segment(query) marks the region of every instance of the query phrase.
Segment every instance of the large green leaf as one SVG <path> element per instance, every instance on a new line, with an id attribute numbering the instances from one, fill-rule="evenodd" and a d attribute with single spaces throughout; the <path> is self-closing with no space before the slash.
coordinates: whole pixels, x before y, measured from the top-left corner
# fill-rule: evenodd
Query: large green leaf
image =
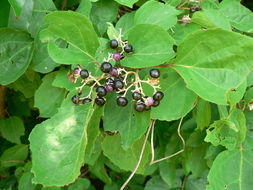
<path id="1" fill-rule="evenodd" d="M 161 74 L 160 81 L 161 90 L 164 94 L 164 98 L 161 101 L 160 105 L 151 109 L 151 118 L 154 119 L 164 120 L 169 121 L 178 119 L 187 114 L 193 108 L 196 101 L 197 95 L 193 92 L 191 90 L 187 89 L 183 80 L 182 79 L 174 70 L 165 68 L 167 69 L 160 69 Z"/>
<path id="2" fill-rule="evenodd" d="M 20 118 L 16 117 L 11 117 L 7 119 L 4 119 L 0 118 L 0 132 L 1 132 L 3 137 L 9 141 L 13 143 L 21 144 L 20 143 L 20 137 L 24 135 L 25 130 L 23 122 Z"/>
<path id="3" fill-rule="evenodd" d="M 107 98 L 107 103 L 105 107 L 104 120 L 104 129 L 107 131 L 119 131 L 119 132 L 121 136 L 121 143 L 124 149 L 127 149 L 132 146 L 133 143 L 138 139 L 145 133 L 150 121 L 150 112 L 144 112 L 140 113 L 134 110 L 134 103 L 136 103 L 130 99 L 132 99 L 130 93 L 129 93 L 127 97 L 129 102 L 127 106 L 123 107 L 121 107 L 117 106 L 116 101 L 116 96 L 117 95 L 113 94 Z"/>
<path id="4" fill-rule="evenodd" d="M 219 190 L 223 189 L 230 190 L 251 190 L 253 185 L 253 180 L 249 180 L 253 178 L 253 151 L 251 150 L 244 150 L 244 148 L 232 151 L 225 151 L 219 154 L 217 158 L 215 160 L 210 170 L 208 177 L 209 185 L 207 186 L 207 190 Z"/>
<path id="5" fill-rule="evenodd" d="M 4 1 L 1 3 L 0 10 L 0 19 L 1 17 L 0 23 L 0 27 L 6 27 L 8 24 L 8 20 L 10 9 L 10 5 L 8 1 Z"/>
<path id="6" fill-rule="evenodd" d="M 250 33 L 253 33 L 253 25 L 251 24 L 253 21 L 253 13 L 248 9 L 240 4 L 240 1 L 236 0 L 223 0 L 220 5 L 219 8 L 220 11 L 229 19 L 232 26 L 239 30 Z"/>
<path id="7" fill-rule="evenodd" d="M 179 11 L 172 6 L 168 5 L 170 4 L 165 4 L 155 1 L 148 1 L 137 10 L 135 15 L 134 18 L 134 23 L 135 25 L 140 24 L 154 24 L 159 26 L 167 30 L 177 23 L 177 15 L 180 14 L 180 11 Z"/>
<path id="8" fill-rule="evenodd" d="M 50 117 L 54 115 L 57 111 L 61 104 L 64 98 L 65 94 L 65 90 L 63 89 L 52 86 L 52 84 L 57 74 L 57 72 L 53 72 L 45 76 L 42 80 L 43 81 L 39 88 L 37 90 L 35 94 L 34 101 L 34 106 L 40 109 L 40 117 Z"/>
<path id="9" fill-rule="evenodd" d="M 34 174 L 33 182 L 42 184 L 46 186 L 62 186 L 73 182 L 80 175 L 80 168 L 84 162 L 84 157 L 87 140 L 87 134 L 86 130 L 93 111 L 92 104 L 88 104 L 80 106 L 75 106 L 71 101 L 69 96 L 63 103 L 57 114 L 56 114 L 51 118 L 36 126 L 30 135 L 29 139 L 31 144 L 30 147 L 32 154 L 33 161 L 32 170 Z"/>
<path id="10" fill-rule="evenodd" d="M 184 79 L 188 88 L 192 90 L 201 97 L 206 100 L 219 104 L 227 104 L 227 93 L 231 90 L 238 88 L 244 81 L 252 68 L 253 64 L 253 56 L 252 52 L 253 44 L 253 39 L 247 37 L 236 33 L 218 29 L 212 29 L 194 33 L 187 38 L 178 48 L 178 54 L 173 67 Z"/>
<path id="11" fill-rule="evenodd" d="M 125 5 L 131 8 L 134 6 L 132 5 L 138 1 L 139 0 L 114 0 L 120 4 Z"/>
<path id="12" fill-rule="evenodd" d="M 198 102 L 197 106 L 196 107 L 196 121 L 198 129 L 203 130 L 204 128 L 209 126 L 211 119 L 211 107 L 210 103 L 201 99 Z"/>
<path id="13" fill-rule="evenodd" d="M 24 32 L 12 29 L 4 28 L 0 30 L 0 84 L 4 85 L 9 84 L 17 79 L 25 72 L 28 67 L 31 60 L 32 52 L 32 40 L 28 34 Z"/>
<path id="14" fill-rule="evenodd" d="M 102 147 L 104 155 L 109 158 L 111 162 L 112 162 L 121 169 L 128 171 L 132 171 L 135 167 L 138 161 L 138 160 L 141 150 L 143 143 L 143 139 L 145 138 L 140 139 L 133 144 L 133 146 L 126 150 L 124 150 L 121 146 L 121 140 L 120 133 L 116 135 L 110 136 L 106 136 L 102 144 Z M 144 153 L 141 162 L 137 171 L 137 173 L 142 174 L 143 174 L 145 170 L 145 165 L 149 162 L 150 146 L 150 145 L 147 141 L 147 145 L 144 151 Z"/>
<path id="15" fill-rule="evenodd" d="M 125 56 L 125 57 L 121 62 L 123 66 L 134 68 L 139 68 L 148 67 L 152 66 L 159 65 L 167 61 L 175 55 L 175 54 L 172 48 L 174 41 L 167 31 L 156 25 L 146 24 L 139 24 L 134 27 L 129 31 L 128 40 L 129 44 L 133 45 L 133 53 Z"/>
<path id="16" fill-rule="evenodd" d="M 20 16 L 21 13 L 26 0 L 8 0 L 13 9 L 14 9 L 15 13 L 15 14 L 17 17 Z"/>
<path id="17" fill-rule="evenodd" d="M 45 17 L 46 22 L 49 24 L 47 28 L 41 32 L 41 38 L 44 42 L 49 41 L 48 48 L 49 54 L 52 59 L 56 62 L 62 64 L 82 64 L 87 62 L 96 61 L 95 57 L 96 49 L 98 48 L 99 44 L 97 36 L 93 28 L 92 24 L 87 17 L 79 13 L 70 11 L 56 11 L 49 14 Z M 58 39 L 64 40 L 68 45 L 64 44 L 59 45 Z"/>

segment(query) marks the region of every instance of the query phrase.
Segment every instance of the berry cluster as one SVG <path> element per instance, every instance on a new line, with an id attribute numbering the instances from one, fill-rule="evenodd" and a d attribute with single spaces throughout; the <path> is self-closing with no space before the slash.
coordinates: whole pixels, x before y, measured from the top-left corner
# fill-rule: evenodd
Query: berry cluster
<path id="1" fill-rule="evenodd" d="M 106 98 L 107 93 L 111 93 L 115 91 L 118 95 L 116 101 L 117 105 L 123 107 L 128 104 L 128 100 L 126 97 L 127 92 L 130 90 L 132 91 L 132 97 L 136 102 L 135 107 L 135 111 L 142 112 L 146 110 L 150 110 L 151 106 L 155 107 L 159 105 L 164 95 L 162 91 L 157 91 L 160 87 L 156 84 L 159 83 L 160 71 L 157 69 L 151 69 L 149 73 L 151 78 L 147 80 L 141 80 L 138 74 L 138 71 L 128 71 L 123 68 L 119 66 L 113 66 L 110 61 L 115 60 L 120 66 L 120 60 L 123 59 L 125 54 L 133 52 L 133 47 L 126 41 L 121 41 L 121 34 L 117 39 L 111 40 L 109 46 L 117 51 L 114 53 L 109 53 L 108 57 L 100 66 L 101 71 L 103 72 L 102 76 L 98 77 L 94 77 L 88 70 L 77 67 L 72 71 L 73 81 L 77 83 L 77 80 L 81 78 L 82 85 L 76 89 L 79 91 L 78 95 L 72 96 L 72 102 L 77 105 L 92 102 L 92 92 L 95 91 L 96 95 L 94 102 L 99 106 L 103 106 L 106 102 Z M 142 86 L 143 83 L 149 84 L 153 89 L 154 92 L 152 97 L 147 97 L 144 92 Z M 90 86 L 90 91 L 87 96 L 83 97 L 82 96 L 83 87 L 87 85 Z"/>

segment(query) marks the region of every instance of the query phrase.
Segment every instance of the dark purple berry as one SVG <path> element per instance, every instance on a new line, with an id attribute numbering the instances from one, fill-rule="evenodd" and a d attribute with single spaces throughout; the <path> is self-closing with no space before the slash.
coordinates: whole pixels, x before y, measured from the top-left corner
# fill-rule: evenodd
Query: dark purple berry
<path id="1" fill-rule="evenodd" d="M 194 6 L 192 7 L 188 10 L 192 13 L 194 13 L 194 12 L 202 10 L 203 9 L 199 6 Z"/>
<path id="2" fill-rule="evenodd" d="M 152 78 L 159 78 L 160 76 L 160 71 L 157 69 L 151 69 L 149 73 Z"/>
<path id="3" fill-rule="evenodd" d="M 146 105 L 142 103 L 140 104 L 135 104 L 135 110 L 138 112 L 143 112 L 145 109 Z"/>
<path id="4" fill-rule="evenodd" d="M 112 49 L 116 49 L 118 46 L 118 41 L 114 39 L 115 40 L 111 40 L 110 42 L 110 46 Z"/>
<path id="5" fill-rule="evenodd" d="M 163 99 L 164 95 L 164 93 L 160 91 L 157 91 L 153 96 L 153 97 L 154 100 L 158 100 L 159 101 Z"/>
<path id="6" fill-rule="evenodd" d="M 92 101 L 90 98 L 86 98 L 82 100 L 83 105 L 84 104 L 89 103 Z"/>
<path id="7" fill-rule="evenodd" d="M 111 78 L 107 78 L 106 81 L 106 83 L 114 83 L 114 80 Z"/>
<path id="8" fill-rule="evenodd" d="M 117 100 L 117 105 L 120 106 L 124 107 L 125 106 L 129 103 L 128 102 L 127 98 L 123 97 L 118 97 Z"/>
<path id="9" fill-rule="evenodd" d="M 106 88 L 103 86 L 98 86 L 96 89 L 97 95 L 98 97 L 102 97 L 106 95 L 107 93 Z"/>
<path id="10" fill-rule="evenodd" d="M 80 74 L 81 69 L 78 67 L 76 68 L 74 68 L 73 73 L 77 75 Z"/>
<path id="11" fill-rule="evenodd" d="M 109 73 L 112 67 L 111 63 L 107 62 L 103 62 L 101 65 L 101 71 L 105 73 Z"/>
<path id="12" fill-rule="evenodd" d="M 114 83 L 115 88 L 118 89 L 122 89 L 124 86 L 124 82 L 120 80 L 115 80 Z"/>
<path id="13" fill-rule="evenodd" d="M 117 52 L 118 53 L 113 53 L 112 58 L 116 61 L 117 61 L 121 60 L 121 54 Z"/>
<path id="14" fill-rule="evenodd" d="M 80 75 L 82 79 L 85 79 L 89 77 L 89 74 L 88 70 L 84 69 L 80 71 Z"/>
<path id="15" fill-rule="evenodd" d="M 118 69 L 114 67 L 113 66 L 109 73 L 111 75 L 115 77 L 117 77 L 119 73 L 118 74 Z"/>
<path id="16" fill-rule="evenodd" d="M 99 106 L 103 106 L 105 103 L 106 102 L 104 98 L 98 97 L 96 98 L 95 99 L 95 103 Z"/>
<path id="17" fill-rule="evenodd" d="M 160 102 L 159 100 L 154 100 L 153 105 L 151 106 L 155 107 L 159 106 Z"/>
<path id="18" fill-rule="evenodd" d="M 105 88 L 107 92 L 111 92 L 115 89 L 114 88 L 113 84 L 109 84 L 105 85 Z"/>
<path id="19" fill-rule="evenodd" d="M 143 97 L 142 96 L 139 92 L 133 92 L 132 94 L 132 98 L 135 100 L 139 100 Z"/>
<path id="20" fill-rule="evenodd" d="M 74 104 L 78 104 L 79 102 L 79 97 L 76 95 L 74 95 L 71 99 Z"/>
<path id="21" fill-rule="evenodd" d="M 133 51 L 133 49 L 132 45 L 127 45 L 124 47 L 124 51 L 127 53 L 129 53 Z"/>

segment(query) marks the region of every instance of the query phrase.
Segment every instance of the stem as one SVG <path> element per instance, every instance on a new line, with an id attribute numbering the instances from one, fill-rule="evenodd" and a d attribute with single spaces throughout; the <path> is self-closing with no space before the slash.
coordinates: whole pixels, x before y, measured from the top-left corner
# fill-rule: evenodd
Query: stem
<path id="1" fill-rule="evenodd" d="M 134 169 L 131 174 L 125 182 L 120 189 L 120 190 L 124 190 L 124 189 L 132 178 L 136 172 L 141 162 L 142 158 L 146 145 L 149 134 L 151 129 L 154 125 L 155 124 L 155 120 L 151 120 L 149 127 L 148 126 L 148 131 L 147 131 L 145 139 L 143 144 L 142 147 L 138 162 L 137 163 Z"/>
<path id="2" fill-rule="evenodd" d="M 6 118 L 5 103 L 4 104 L 5 90 L 5 86 L 1 86 L 0 84 L 0 118 Z"/>
<path id="3" fill-rule="evenodd" d="M 178 135 L 180 138 L 183 144 L 183 148 L 177 152 L 173 154 L 157 160 L 154 160 L 154 145 L 153 141 L 154 133 L 154 129 L 152 129 L 151 136 L 151 151 L 152 155 L 150 165 L 157 163 L 162 161 L 173 157 L 181 153 L 185 150 L 185 141 L 180 132 L 181 128 L 181 123 L 182 125 L 183 116 L 180 120 L 179 125 L 177 131 Z"/>

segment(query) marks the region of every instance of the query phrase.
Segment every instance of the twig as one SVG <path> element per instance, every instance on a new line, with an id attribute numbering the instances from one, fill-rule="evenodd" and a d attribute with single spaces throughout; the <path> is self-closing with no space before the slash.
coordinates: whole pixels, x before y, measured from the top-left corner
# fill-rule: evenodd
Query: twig
<path id="1" fill-rule="evenodd" d="M 124 189 L 132 178 L 136 172 L 141 162 L 143 154 L 145 149 L 149 134 L 155 123 L 155 120 L 151 120 L 148 130 L 146 134 L 146 136 L 143 144 L 142 147 L 138 162 L 137 163 L 134 169 L 131 174 L 125 182 L 121 187 L 120 190 L 124 190 Z"/>
<path id="2" fill-rule="evenodd" d="M 150 165 L 157 163 L 162 161 L 173 157 L 183 152 L 185 148 L 185 141 L 183 137 L 182 137 L 180 132 L 181 128 L 181 124 L 182 124 L 183 117 L 182 117 L 179 123 L 179 125 L 177 131 L 178 135 L 182 141 L 183 145 L 183 148 L 177 152 L 173 154 L 157 160 L 154 160 L 154 145 L 153 141 L 154 133 L 154 125 L 151 133 L 151 151 L 152 155 Z"/>
<path id="3" fill-rule="evenodd" d="M 5 94 L 5 86 L 1 86 L 0 84 L 0 118 L 6 118 L 6 113 L 4 100 Z"/>

